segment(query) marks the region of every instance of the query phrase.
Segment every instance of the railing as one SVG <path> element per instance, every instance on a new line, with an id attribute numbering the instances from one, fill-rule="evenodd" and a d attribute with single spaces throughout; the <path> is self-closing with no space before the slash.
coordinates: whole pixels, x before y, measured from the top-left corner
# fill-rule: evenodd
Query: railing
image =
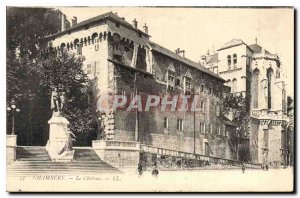
<path id="1" fill-rule="evenodd" d="M 178 151 L 167 149 L 154 147 L 146 145 L 141 145 L 141 151 L 148 153 L 158 154 L 161 155 L 172 157 L 184 158 L 188 160 L 202 161 L 208 164 L 218 164 L 234 166 L 242 166 L 243 163 L 245 167 L 250 168 L 260 168 L 262 164 L 244 162 L 235 160 L 221 158 L 210 156 L 203 155 L 199 154 L 190 153 Z"/>

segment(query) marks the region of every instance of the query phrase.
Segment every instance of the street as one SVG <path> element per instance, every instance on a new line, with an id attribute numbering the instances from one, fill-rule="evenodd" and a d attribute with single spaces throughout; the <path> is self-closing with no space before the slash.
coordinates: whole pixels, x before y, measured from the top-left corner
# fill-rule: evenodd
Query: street
<path id="1" fill-rule="evenodd" d="M 13 185 L 8 185 L 12 191 L 18 191 L 20 188 L 22 192 L 30 190 L 35 191 L 116 191 L 158 191 L 162 192 L 173 191 L 195 191 L 206 192 L 211 191 L 216 192 L 221 191 L 225 191 L 229 192 L 234 191 L 292 191 L 293 187 L 293 168 L 288 168 L 286 169 L 269 169 L 269 171 L 247 169 L 243 175 L 242 170 L 209 170 L 187 171 L 160 171 L 158 177 L 154 178 L 149 171 L 144 172 L 142 176 L 139 177 L 136 172 L 126 172 L 128 173 L 118 175 L 114 174 L 95 174 L 91 176 L 84 175 L 64 176 L 62 181 L 61 177 L 41 177 L 37 176 L 15 177 L 8 177 L 8 184 L 15 184 Z M 54 179 L 56 178 L 61 178 L 58 180 Z"/>

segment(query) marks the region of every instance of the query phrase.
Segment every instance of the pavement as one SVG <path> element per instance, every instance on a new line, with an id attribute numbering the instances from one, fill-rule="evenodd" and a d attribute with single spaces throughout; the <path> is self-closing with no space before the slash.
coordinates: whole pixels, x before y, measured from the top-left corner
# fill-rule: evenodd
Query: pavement
<path id="1" fill-rule="evenodd" d="M 157 192 L 184 191 L 195 192 L 244 192 L 289 192 L 293 190 L 293 168 L 287 168 L 285 169 L 269 169 L 267 172 L 259 169 L 246 169 L 245 173 L 238 169 L 232 170 L 204 170 L 160 171 L 158 177 L 153 177 L 150 171 L 145 171 L 141 177 L 133 171 L 122 174 L 109 174 L 81 175 L 76 175 L 65 177 L 58 175 L 51 177 L 46 177 L 42 174 L 23 177 L 7 177 L 7 191 L 36 191 L 40 192 L 51 191 L 61 192 L 68 191 L 80 192 L 85 191 L 93 192 L 97 191 L 112 192 L 137 191 L 146 192 L 144 191 Z"/>

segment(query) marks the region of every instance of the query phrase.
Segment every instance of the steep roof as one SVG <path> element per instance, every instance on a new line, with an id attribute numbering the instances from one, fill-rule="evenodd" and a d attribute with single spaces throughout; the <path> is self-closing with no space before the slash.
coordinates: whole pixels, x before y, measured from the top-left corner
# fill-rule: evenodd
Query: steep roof
<path id="1" fill-rule="evenodd" d="M 208 65 L 210 63 L 214 63 L 218 62 L 218 53 L 216 53 L 214 54 L 208 57 L 210 57 L 211 58 L 207 61 Z"/>
<path id="2" fill-rule="evenodd" d="M 219 49 L 217 51 L 225 49 L 236 46 L 244 44 L 247 45 L 240 39 L 234 39 L 230 40 L 229 42 L 227 42 Z"/>
<path id="3" fill-rule="evenodd" d="M 254 53 L 261 53 L 262 51 L 262 47 L 260 45 L 256 44 L 251 44 L 253 45 L 249 45 L 249 46 L 252 50 Z M 265 50 L 266 55 L 267 54 L 271 54 L 269 51 Z"/>
<path id="4" fill-rule="evenodd" d="M 184 58 L 181 56 L 177 54 L 166 48 L 159 45 L 158 44 L 151 41 L 148 42 L 148 43 L 152 49 L 153 50 L 160 53 L 184 63 L 192 67 L 202 71 L 223 81 L 226 81 L 218 75 L 214 73 L 208 69 L 204 67 L 198 63 L 195 62 L 188 59 Z"/>
<path id="5" fill-rule="evenodd" d="M 103 14 L 102 14 L 92 18 L 90 18 L 75 25 L 63 31 L 56 33 L 52 35 L 48 36 L 48 38 L 50 38 L 58 36 L 65 34 L 70 31 L 74 30 L 89 24 L 102 20 L 108 18 L 114 21 L 118 22 L 123 25 L 127 27 L 128 28 L 143 34 L 147 36 L 149 36 L 149 35 L 142 31 L 136 28 L 135 28 L 129 23 L 122 18 L 121 18 L 117 15 L 112 12 L 108 12 Z"/>

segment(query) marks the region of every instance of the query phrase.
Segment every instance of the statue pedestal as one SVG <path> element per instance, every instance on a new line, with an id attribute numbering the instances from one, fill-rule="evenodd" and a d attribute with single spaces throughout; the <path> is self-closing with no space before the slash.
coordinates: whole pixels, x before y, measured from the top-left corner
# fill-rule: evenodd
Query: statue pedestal
<path id="1" fill-rule="evenodd" d="M 73 159 L 74 154 L 75 150 L 65 150 L 70 144 L 71 139 L 70 134 L 68 131 L 67 127 L 69 123 L 68 120 L 55 111 L 48 123 L 50 126 L 49 135 L 49 139 L 47 143 L 46 148 L 52 160 L 57 161 L 72 161 Z"/>

